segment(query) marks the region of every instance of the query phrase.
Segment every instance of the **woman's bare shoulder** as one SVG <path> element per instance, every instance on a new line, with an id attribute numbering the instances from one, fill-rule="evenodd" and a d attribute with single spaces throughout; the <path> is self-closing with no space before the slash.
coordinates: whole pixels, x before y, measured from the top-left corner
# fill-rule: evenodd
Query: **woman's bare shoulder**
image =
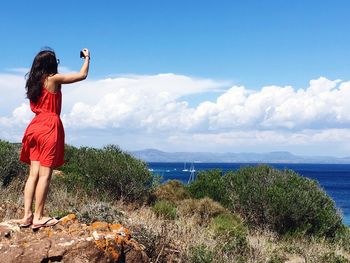
<path id="1" fill-rule="evenodd" d="M 44 82 L 44 88 L 48 90 L 48 91 L 52 93 L 56 93 L 60 87 L 60 84 L 58 84 L 56 79 L 55 78 L 55 77 L 57 74 L 53 75 L 49 75 Z"/>

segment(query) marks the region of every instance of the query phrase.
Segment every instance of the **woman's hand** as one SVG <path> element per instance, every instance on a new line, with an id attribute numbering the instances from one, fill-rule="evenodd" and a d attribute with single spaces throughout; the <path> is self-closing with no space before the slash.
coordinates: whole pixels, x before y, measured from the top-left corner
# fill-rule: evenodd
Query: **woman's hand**
<path id="1" fill-rule="evenodd" d="M 55 83 L 56 86 L 62 84 L 67 84 L 72 83 L 86 79 L 88 74 L 89 68 L 90 58 L 90 54 L 89 49 L 85 48 L 81 50 L 82 56 L 83 54 L 85 59 L 83 63 L 83 64 L 79 73 L 63 74 L 56 74 L 51 77 L 51 78 Z"/>
<path id="2" fill-rule="evenodd" d="M 84 58 L 85 58 L 89 57 L 90 59 L 90 53 L 88 49 L 87 48 L 83 48 L 85 49 L 82 49 L 82 54 L 83 52 Z"/>

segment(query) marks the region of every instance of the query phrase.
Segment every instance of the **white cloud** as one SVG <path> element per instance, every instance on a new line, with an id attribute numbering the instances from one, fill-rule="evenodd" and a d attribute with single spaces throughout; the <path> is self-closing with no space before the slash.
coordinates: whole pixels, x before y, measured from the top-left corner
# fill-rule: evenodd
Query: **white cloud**
<path id="1" fill-rule="evenodd" d="M 189 107 L 187 102 L 181 99 L 184 95 L 206 92 L 220 87 L 220 83 L 207 80 L 197 80 L 186 77 L 169 74 L 161 75 L 110 79 L 82 84 L 68 92 L 70 111 L 62 116 L 67 125 L 78 127 L 96 127 L 100 128 L 113 127 L 127 127 L 131 129 L 166 130 L 192 131 L 197 130 L 224 131 L 234 129 L 248 129 L 258 128 L 262 130 L 277 129 L 297 130 L 304 129 L 349 127 L 350 107 L 345 99 L 350 95 L 350 82 L 343 82 L 338 86 L 339 80 L 331 81 L 321 77 L 317 80 L 311 80 L 309 88 L 296 90 L 289 86 L 285 87 L 272 86 L 264 87 L 260 90 L 250 90 L 240 86 L 233 86 L 217 98 L 216 102 L 205 101 L 194 108 Z"/>
<path id="2" fill-rule="evenodd" d="M 234 86 L 219 97 L 215 103 L 204 102 L 203 104 L 196 108 L 196 116 L 199 115 L 208 120 L 208 129 L 213 130 L 249 129 L 272 130 L 280 129 L 291 130 L 315 129 L 342 128 L 350 127 L 350 107 L 346 100 L 350 94 L 350 82 L 343 82 L 338 86 L 339 80 L 331 81 L 322 77 L 317 80 L 310 81 L 310 86 L 306 89 L 298 89 L 296 90 L 289 86 L 285 87 L 272 86 L 264 87 L 260 90 L 256 91 L 249 90 L 243 87 Z"/>
<path id="3" fill-rule="evenodd" d="M 234 86 L 223 91 L 223 87 L 228 87 L 228 83 L 205 79 L 199 79 L 173 74 L 161 74 L 148 76 L 139 76 L 131 75 L 99 80 L 89 80 L 63 87 L 63 105 L 62 118 L 68 132 L 67 138 L 77 144 L 97 144 L 117 143 L 128 148 L 142 148 L 155 147 L 176 150 L 202 150 L 239 151 L 256 147 L 255 151 L 262 149 L 281 150 L 296 149 L 301 150 L 324 145 L 325 150 L 331 144 L 343 145 L 343 152 L 334 150 L 336 154 L 346 153 L 350 146 L 347 142 L 350 137 L 350 104 L 347 100 L 350 96 L 350 81 L 331 80 L 321 77 L 315 80 L 311 80 L 307 88 L 296 89 L 290 86 L 271 86 L 263 87 L 259 90 L 251 90 L 243 86 Z M 5 104 L 0 113 L 0 129 L 17 130 L 16 136 L 22 132 L 31 115 L 29 108 L 24 100 L 24 79 L 16 75 L 0 74 L 0 91 L 7 96 L 0 98 L 0 102 Z M 203 101 L 199 105 L 191 107 L 189 102 L 184 98 L 189 95 L 193 96 L 214 92 L 218 95 L 213 101 Z M 0 136 L 9 137 L 8 133 L 1 132 Z M 101 133 L 101 137 L 97 139 L 93 136 Z"/>
<path id="4" fill-rule="evenodd" d="M 4 114 L 8 114 L 12 112 L 13 108 L 20 104 L 25 102 L 25 80 L 23 75 L 13 74 L 8 73 L 6 74 L 0 74 L 0 103 L 1 107 L 0 116 L 3 116 Z"/>
<path id="5" fill-rule="evenodd" d="M 29 68 L 21 67 L 19 68 L 8 68 L 7 71 L 18 74 L 20 74 L 24 75 L 28 73 L 30 69 Z"/>
<path id="6" fill-rule="evenodd" d="M 160 74 L 152 76 L 132 76 L 79 83 L 74 88 L 65 90 L 67 99 L 66 106 L 71 109 L 62 117 L 64 121 L 68 126 L 75 127 L 90 127 L 101 128 L 112 127 L 117 128 L 122 127 L 131 129 L 164 130 L 177 128 L 180 121 L 182 127 L 190 125 L 185 118 L 189 112 L 193 112 L 193 109 L 188 108 L 188 103 L 179 99 L 183 96 L 216 90 L 222 87 L 223 83 L 210 80 L 200 79 L 194 79 L 189 77 L 170 74 Z"/>

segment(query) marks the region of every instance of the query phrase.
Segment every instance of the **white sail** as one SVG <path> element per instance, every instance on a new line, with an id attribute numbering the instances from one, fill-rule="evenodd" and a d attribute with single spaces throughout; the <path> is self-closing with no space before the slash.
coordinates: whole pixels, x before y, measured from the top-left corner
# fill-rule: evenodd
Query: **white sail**
<path id="1" fill-rule="evenodd" d="M 186 162 L 184 162 L 184 169 L 181 171 L 186 172 L 190 171 L 186 168 Z"/>

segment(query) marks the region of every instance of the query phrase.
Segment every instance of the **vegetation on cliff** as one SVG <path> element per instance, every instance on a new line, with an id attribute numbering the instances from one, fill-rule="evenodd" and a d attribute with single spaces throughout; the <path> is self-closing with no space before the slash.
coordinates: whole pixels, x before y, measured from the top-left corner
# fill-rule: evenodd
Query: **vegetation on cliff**
<path id="1" fill-rule="evenodd" d="M 12 144 L 8 142 L 0 140 L 0 182 L 3 187 L 6 187 L 15 177 L 24 176 L 27 170 L 27 166 L 19 162 L 19 149 L 18 145 Z"/>
<path id="2" fill-rule="evenodd" d="M 68 146 L 66 153 L 66 163 L 59 171 L 55 171 L 51 185 L 46 209 L 48 213 L 54 216 L 63 216 L 69 213 L 77 214 L 80 221 L 88 223 L 101 220 L 113 223 L 122 223 L 131 230 L 133 236 L 144 245 L 148 256 L 155 262 L 284 262 L 291 259 L 301 262 L 350 262 L 350 236 L 348 227 L 344 226 L 333 201 L 316 182 L 300 176 L 289 170 L 277 170 L 267 166 L 249 167 L 223 174 L 220 170 L 203 171 L 198 174 L 197 179 L 187 186 L 178 181 L 170 181 L 158 186 L 157 181 L 148 170 L 145 163 L 136 159 L 114 146 L 109 146 L 99 149 L 85 147 L 79 148 Z M 23 203 L 22 194 L 25 178 L 25 166 L 18 163 L 18 147 L 0 140 L 0 177 L 2 181 L 0 219 L 17 217 L 21 216 Z"/>
<path id="3" fill-rule="evenodd" d="M 262 227 L 267 228 L 281 235 L 290 234 L 294 235 L 297 234 L 327 237 L 334 237 L 344 231 L 344 227 L 342 223 L 342 219 L 335 206 L 334 202 L 319 185 L 316 181 L 301 176 L 291 170 L 278 170 L 267 166 L 263 165 L 258 167 L 248 167 L 242 168 L 235 172 L 229 172 L 223 176 L 220 170 L 205 171 L 198 174 L 198 179 L 192 182 L 188 187 L 192 197 L 197 198 L 207 196 L 219 202 L 230 210 L 239 213 L 251 227 L 260 228 Z"/>
<path id="4" fill-rule="evenodd" d="M 122 199 L 128 201 L 141 201 L 147 197 L 152 186 L 153 178 L 152 174 L 148 171 L 146 163 L 134 158 L 128 153 L 124 152 L 114 145 L 109 145 L 101 149 L 86 147 L 77 148 L 72 146 L 66 146 L 65 155 L 65 164 L 61 169 L 64 175 L 60 177 L 61 182 L 71 190 L 75 190 L 78 188 L 93 195 L 103 198 L 107 196 L 110 199 Z"/>

